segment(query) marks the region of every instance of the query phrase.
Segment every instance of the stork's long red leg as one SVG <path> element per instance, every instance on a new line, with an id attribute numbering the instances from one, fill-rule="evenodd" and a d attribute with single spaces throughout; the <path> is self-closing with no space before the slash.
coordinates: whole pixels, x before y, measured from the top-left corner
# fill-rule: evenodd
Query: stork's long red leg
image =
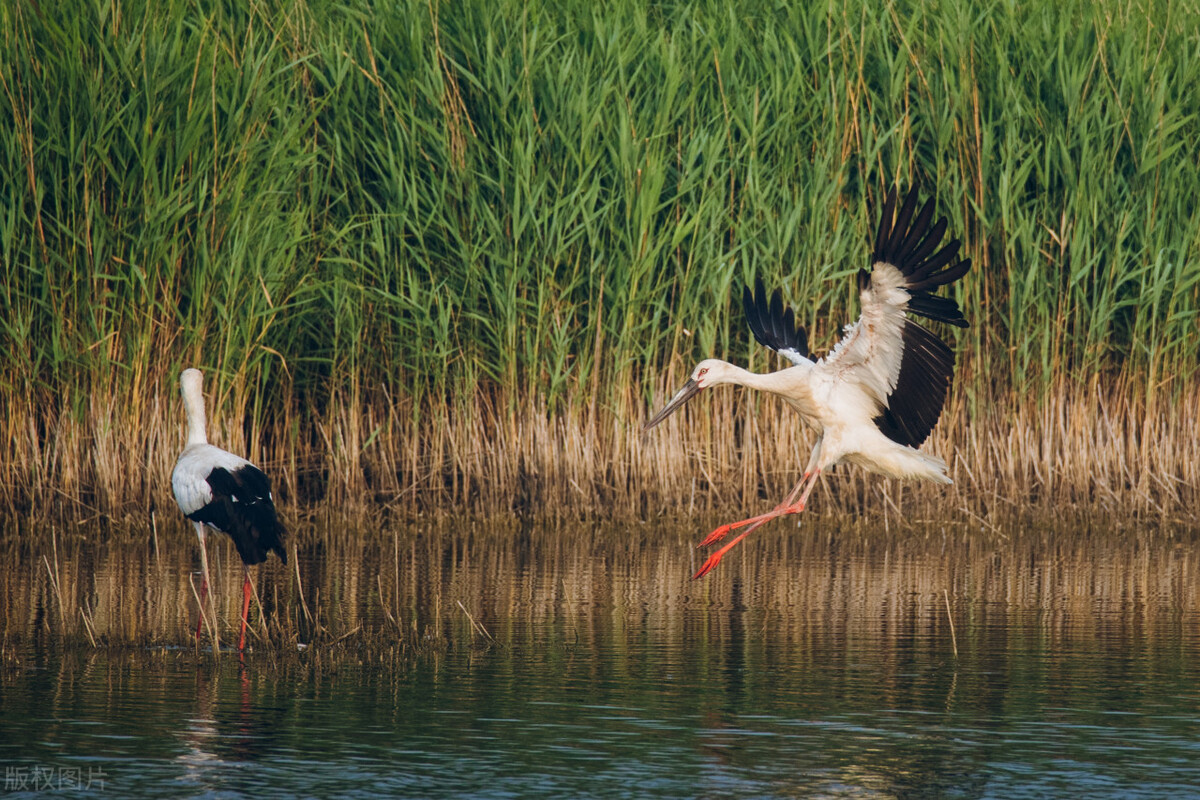
<path id="1" fill-rule="evenodd" d="M 703 577 L 717 566 L 725 554 L 749 534 L 766 522 L 776 517 L 800 512 L 804 509 L 806 502 L 819 475 L 819 470 L 815 470 L 811 475 L 807 474 L 796 486 L 785 501 L 769 513 L 718 528 L 703 541 L 700 546 L 704 546 L 718 541 L 733 529 L 749 525 L 746 530 L 720 549 L 712 554 L 693 576 L 693 580 Z M 803 485 L 804 490 L 798 501 L 794 498 Z"/>
<path id="2" fill-rule="evenodd" d="M 706 547 L 716 543 L 733 531 L 748 525 L 758 525 L 776 517 L 782 513 L 781 509 L 786 506 L 781 505 L 769 512 L 732 523 L 722 525 L 714 530 L 703 540 L 696 547 Z"/>
<path id="3" fill-rule="evenodd" d="M 748 525 L 765 522 L 776 517 L 788 514 L 798 513 L 803 510 L 807 499 L 819 474 L 819 470 L 810 473 L 806 472 L 804 476 L 796 485 L 783 502 L 769 512 L 736 522 L 720 526 L 710 533 L 697 547 L 705 547 L 718 542 L 732 531 Z M 798 502 L 795 497 L 807 483 L 807 488 Z"/>
<path id="4" fill-rule="evenodd" d="M 241 630 L 238 649 L 241 652 L 244 648 L 245 634 L 247 625 L 248 611 L 252 592 L 248 569 L 246 567 L 243 588 L 243 604 L 241 622 Z"/>
<path id="5" fill-rule="evenodd" d="M 710 555 L 706 561 L 696 573 L 692 577 L 693 581 L 705 575 L 717 566 L 724 555 L 743 539 L 771 518 L 773 518 L 767 515 L 763 515 L 764 518 L 760 519 L 752 524 L 743 532 L 717 551 Z"/>

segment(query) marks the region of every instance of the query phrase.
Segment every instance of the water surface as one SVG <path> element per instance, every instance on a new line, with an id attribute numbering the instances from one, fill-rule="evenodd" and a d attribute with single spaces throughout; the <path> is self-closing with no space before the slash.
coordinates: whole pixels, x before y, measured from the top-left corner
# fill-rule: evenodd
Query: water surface
<path id="1" fill-rule="evenodd" d="M 262 794 L 456 796 L 1200 797 L 1200 584 L 1194 544 L 1149 534 L 908 535 L 780 530 L 753 537 L 707 581 L 688 582 L 696 561 L 688 545 L 705 531 L 643 528 L 497 529 L 468 524 L 364 533 L 337 526 L 303 535 L 288 567 L 272 563 L 255 576 L 263 614 L 245 659 L 194 647 L 193 543 L 180 532 L 159 532 L 160 541 L 9 536 L 4 554 L 0 748 L 9 794 L 92 782 L 89 791 L 129 796 Z M 235 637 L 241 574 L 231 547 L 213 548 L 223 642 Z"/>

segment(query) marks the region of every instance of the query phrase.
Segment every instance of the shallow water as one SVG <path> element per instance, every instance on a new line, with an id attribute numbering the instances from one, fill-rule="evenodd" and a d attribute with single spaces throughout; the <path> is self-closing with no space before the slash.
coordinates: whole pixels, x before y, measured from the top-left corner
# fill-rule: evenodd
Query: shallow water
<path id="1" fill-rule="evenodd" d="M 267 623 L 256 628 L 245 659 L 194 647 L 195 605 L 189 581 L 196 549 L 182 531 L 159 532 L 159 543 L 39 536 L 10 537 L 4 551 L 3 670 L 0 674 L 0 752 L 8 793 L 75 787 L 125 796 L 262 794 L 456 796 L 1160 797 L 1200 794 L 1200 577 L 1194 542 L 1097 534 L 887 536 L 882 531 L 832 534 L 782 528 L 748 540 L 706 581 L 688 582 L 696 561 L 688 545 L 705 531 L 604 527 L 548 530 L 451 525 L 359 534 L 334 525 L 307 534 L 287 567 L 271 564 L 255 576 Z M 241 576 L 234 553 L 224 544 L 212 548 L 224 644 L 235 636 Z"/>

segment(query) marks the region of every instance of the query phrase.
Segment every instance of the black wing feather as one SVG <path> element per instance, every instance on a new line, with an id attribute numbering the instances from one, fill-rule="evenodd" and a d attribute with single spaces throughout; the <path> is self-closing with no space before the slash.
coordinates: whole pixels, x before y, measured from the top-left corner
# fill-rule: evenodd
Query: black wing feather
<path id="1" fill-rule="evenodd" d="M 904 347 L 897 385 L 888 399 L 889 405 L 875 420 L 877 427 L 889 438 L 903 445 L 918 447 L 924 442 L 939 419 L 953 375 L 955 357 L 953 352 L 941 339 L 918 323 L 910 320 L 905 324 L 903 332 Z"/>
<path id="2" fill-rule="evenodd" d="M 961 278 L 968 270 L 970 266 L 969 260 L 964 260 L 939 272 L 931 274 L 918 282 L 909 285 L 909 289 L 916 291 L 923 291 L 929 288 L 947 284 Z"/>
<path id="3" fill-rule="evenodd" d="M 230 535 L 244 563 L 250 565 L 261 563 L 266 560 L 268 553 L 274 551 L 286 564 L 286 553 L 281 540 L 286 531 L 278 519 L 272 499 L 269 478 L 251 463 L 232 471 L 219 467 L 213 469 L 206 478 L 213 496 L 212 501 L 189 516 L 193 520 L 209 525 Z"/>
<path id="4" fill-rule="evenodd" d="M 874 249 L 875 254 L 885 251 L 890 236 L 896 199 L 896 194 L 894 189 L 887 193 L 882 211 Z"/>
<path id="5" fill-rule="evenodd" d="M 892 226 L 892 230 L 888 243 L 888 252 L 892 254 L 902 252 L 902 246 L 908 238 L 909 230 L 909 225 L 916 207 L 918 195 L 915 189 L 909 193 L 901 207 L 896 220 Z M 913 233 L 917 232 L 916 226 L 913 226 Z"/>
<path id="6" fill-rule="evenodd" d="M 791 308 L 784 309 L 782 291 L 777 289 L 769 300 L 760 277 L 755 282 L 755 289 L 753 294 L 748 286 L 743 289 L 743 306 L 748 325 L 755 339 L 762 345 L 778 352 L 784 350 L 792 350 L 805 357 L 809 356 L 807 334 L 804 326 L 796 326 L 794 312 Z"/>
<path id="7" fill-rule="evenodd" d="M 913 248 L 908 257 L 915 262 L 922 262 L 938 247 L 944 235 L 949 222 L 943 218 L 938 220 L 921 241 Z"/>
<path id="8" fill-rule="evenodd" d="M 924 238 L 929 232 L 929 223 L 932 217 L 934 208 L 933 202 L 927 202 L 922 208 L 908 233 L 898 247 L 900 252 L 913 252 L 919 244 L 924 244 Z"/>
<path id="9" fill-rule="evenodd" d="M 938 249 L 947 226 L 945 217 L 930 226 L 934 202 L 931 198 L 914 218 L 919 191 L 915 186 L 906 197 L 899 211 L 895 214 L 896 194 L 894 190 L 888 192 L 877 234 L 873 257 L 873 263 L 885 262 L 895 267 L 907 278 L 905 288 L 912 297 L 906 309 L 912 313 L 960 327 L 968 325 L 953 298 L 935 297 L 931 292 L 960 278 L 970 269 L 971 259 L 957 259 L 961 243 L 956 238 Z M 863 288 L 863 278 L 860 274 L 859 283 Z"/>
<path id="10" fill-rule="evenodd" d="M 953 299 L 932 295 L 920 295 L 912 298 L 908 304 L 908 310 L 932 320 L 943 322 L 960 327 L 966 327 L 967 323 L 963 316 L 961 311 Z"/>

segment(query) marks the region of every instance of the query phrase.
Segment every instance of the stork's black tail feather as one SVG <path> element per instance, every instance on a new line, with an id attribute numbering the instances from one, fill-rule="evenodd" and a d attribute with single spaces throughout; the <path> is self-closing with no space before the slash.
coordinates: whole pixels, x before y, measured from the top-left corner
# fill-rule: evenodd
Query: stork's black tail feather
<path id="1" fill-rule="evenodd" d="M 938 250 L 938 246 L 948 225 L 944 217 L 931 225 L 935 201 L 931 198 L 915 215 L 918 199 L 918 188 L 914 186 L 896 213 L 897 193 L 890 190 L 885 200 L 872 257 L 872 263 L 885 262 L 895 267 L 907 278 L 905 288 L 911 296 L 906 310 L 924 317 L 959 327 L 967 327 L 968 323 L 954 299 L 931 294 L 938 288 L 958 280 L 970 269 L 971 260 L 957 258 L 961 243 L 955 238 Z M 862 289 L 870 282 L 870 273 L 860 269 L 859 284 Z"/>

